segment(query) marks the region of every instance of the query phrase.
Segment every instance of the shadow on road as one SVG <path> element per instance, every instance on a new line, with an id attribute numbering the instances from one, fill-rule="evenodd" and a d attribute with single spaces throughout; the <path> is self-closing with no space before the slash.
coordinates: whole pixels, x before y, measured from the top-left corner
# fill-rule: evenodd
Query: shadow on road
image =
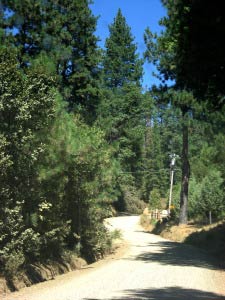
<path id="1" fill-rule="evenodd" d="M 193 266 L 216 270 L 222 269 L 220 267 L 220 262 L 215 258 L 209 255 L 204 251 L 190 245 L 167 241 L 157 241 L 159 242 L 147 244 L 146 247 L 147 249 L 149 246 L 149 250 L 145 251 L 137 256 L 130 258 L 125 259 L 139 260 L 143 261 L 147 263 L 153 262 L 157 262 L 164 265 L 187 266 Z"/>
<path id="2" fill-rule="evenodd" d="M 125 296 L 121 297 L 109 298 L 108 297 L 107 300 L 134 300 L 134 299 L 139 300 L 165 300 L 163 299 L 170 300 L 225 300 L 225 296 L 213 293 L 203 291 L 194 289 L 185 289 L 178 287 L 168 287 L 170 288 L 158 289 L 148 289 L 134 290 L 130 290 L 124 291 L 125 295 Z M 100 300 L 100 299 L 101 298 L 86 298 L 82 300 Z M 106 300 L 106 299 L 101 299 L 102 300 Z"/>

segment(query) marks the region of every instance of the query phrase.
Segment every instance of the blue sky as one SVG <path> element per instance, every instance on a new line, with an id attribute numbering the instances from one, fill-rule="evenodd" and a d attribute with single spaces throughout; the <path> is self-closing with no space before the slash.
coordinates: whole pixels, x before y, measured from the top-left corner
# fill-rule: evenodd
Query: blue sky
<path id="1" fill-rule="evenodd" d="M 128 24 L 131 28 L 131 30 L 137 44 L 140 55 L 145 51 L 145 47 L 143 37 L 144 31 L 146 27 L 150 27 L 152 32 L 159 32 L 163 29 L 158 25 L 158 22 L 162 17 L 166 15 L 166 10 L 162 5 L 160 0 L 94 0 L 94 4 L 91 7 L 92 11 L 95 16 L 99 16 L 98 24 L 96 33 L 101 40 L 99 44 L 103 47 L 105 42 L 105 38 L 108 37 L 109 33 L 108 26 L 112 23 L 114 18 L 117 13 L 118 9 L 121 8 L 122 12 L 126 19 Z M 145 63 L 144 68 L 145 74 L 143 80 L 143 87 L 147 86 L 149 87 L 153 84 L 158 83 L 157 79 L 152 76 L 153 66 Z"/>

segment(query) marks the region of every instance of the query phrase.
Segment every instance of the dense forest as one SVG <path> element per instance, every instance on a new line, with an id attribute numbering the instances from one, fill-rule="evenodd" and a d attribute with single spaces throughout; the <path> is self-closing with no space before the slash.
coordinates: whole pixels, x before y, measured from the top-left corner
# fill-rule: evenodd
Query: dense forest
<path id="1" fill-rule="evenodd" d="M 225 17 L 222 7 L 223 1 L 197 0 L 161 0 L 167 11 L 167 16 L 160 21 L 163 31 L 157 35 L 148 27 L 143 34 L 146 48 L 143 58 L 138 54 L 134 36 L 120 9 L 109 27 L 109 35 L 102 50 L 98 45 L 98 38 L 95 34 L 97 21 L 90 8 L 90 1 L 68 0 L 0 0 L 0 7 L 0 273 L 9 278 L 31 263 L 56 259 L 74 253 L 91 261 L 101 258 L 111 248 L 111 237 L 103 225 L 103 220 L 119 212 L 138 214 L 146 207 L 164 209 L 168 207 L 171 154 L 177 154 L 173 191 L 173 217 L 181 224 L 187 223 L 190 219 L 201 222 L 211 222 L 224 218 L 225 200 L 224 192 L 225 180 L 225 48 Z M 155 65 L 161 84 L 144 91 L 142 85 L 144 61 Z"/>

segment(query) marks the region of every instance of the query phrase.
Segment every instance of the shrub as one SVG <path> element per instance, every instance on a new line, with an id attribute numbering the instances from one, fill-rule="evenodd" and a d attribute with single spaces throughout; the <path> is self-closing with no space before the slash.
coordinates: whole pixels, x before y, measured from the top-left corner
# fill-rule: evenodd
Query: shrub
<path id="1" fill-rule="evenodd" d="M 146 203 L 143 201 L 139 199 L 138 194 L 136 190 L 133 186 L 127 185 L 126 186 L 122 186 L 122 194 L 124 201 L 124 207 L 126 212 L 132 214 L 141 214 L 146 206 Z"/>
<path id="2" fill-rule="evenodd" d="M 161 206 L 161 200 L 160 191 L 156 188 L 155 188 L 150 192 L 149 199 L 149 208 L 152 209 L 159 209 L 163 208 Z"/>

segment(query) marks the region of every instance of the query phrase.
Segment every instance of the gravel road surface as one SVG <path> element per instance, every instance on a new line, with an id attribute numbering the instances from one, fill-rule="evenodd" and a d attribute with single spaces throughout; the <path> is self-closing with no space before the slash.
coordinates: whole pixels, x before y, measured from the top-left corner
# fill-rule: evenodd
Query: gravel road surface
<path id="1" fill-rule="evenodd" d="M 84 270 L 76 271 L 57 277 L 55 280 L 39 284 L 9 295 L 3 300 L 75 300 L 79 299 L 88 300 L 112 299 L 123 300 L 138 299 L 165 300 L 225 300 L 225 279 L 224 272 L 219 269 L 216 261 L 206 254 L 193 247 L 169 241 L 157 236 L 143 232 L 143 229 L 138 225 L 139 217 L 133 216 L 108 219 L 108 227 L 115 228 L 121 229 L 124 238 L 130 246 L 119 257 L 118 255 L 104 261 L 87 266 Z"/>

